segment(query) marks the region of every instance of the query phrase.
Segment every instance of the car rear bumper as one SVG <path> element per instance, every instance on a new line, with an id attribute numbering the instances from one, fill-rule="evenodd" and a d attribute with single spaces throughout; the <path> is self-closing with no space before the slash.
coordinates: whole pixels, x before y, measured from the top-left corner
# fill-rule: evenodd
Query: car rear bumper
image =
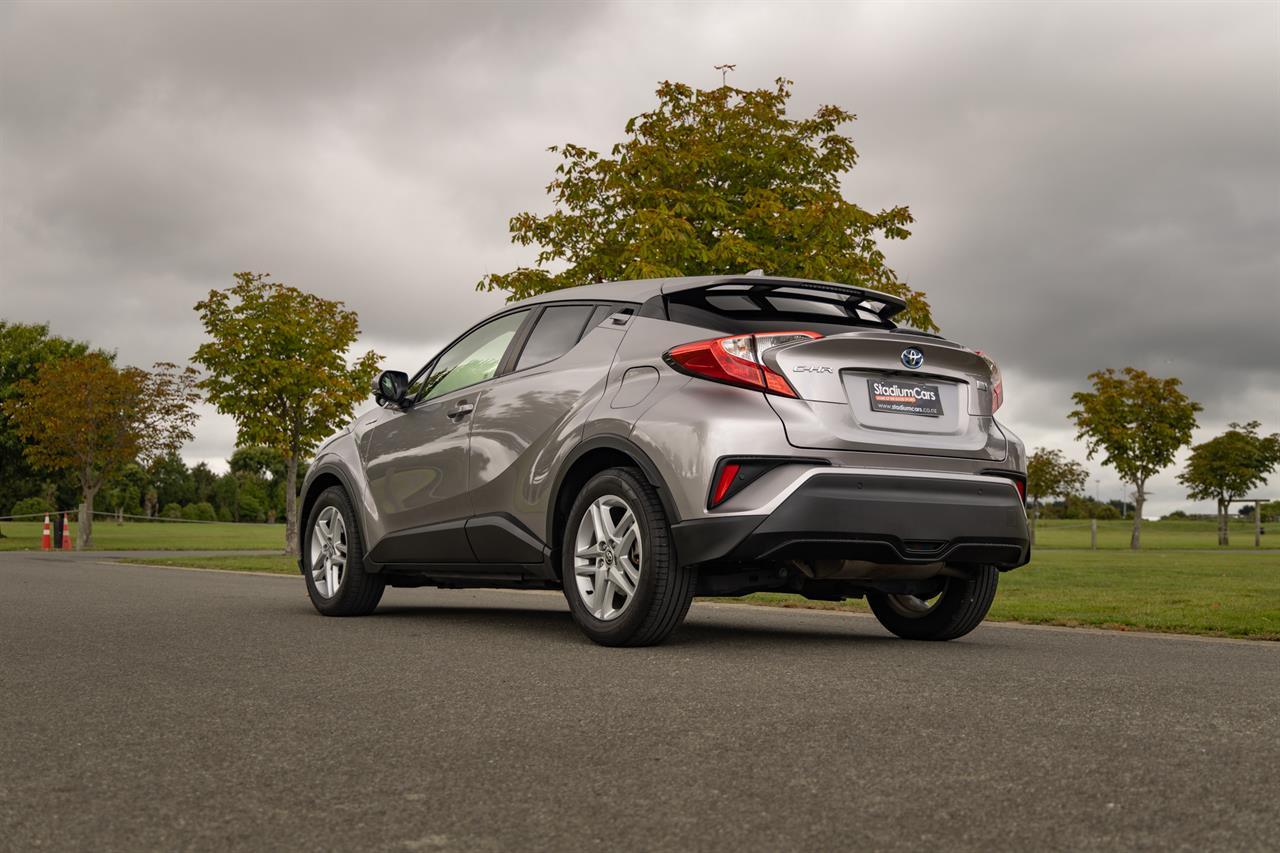
<path id="1" fill-rule="evenodd" d="M 1026 564 L 1030 555 L 1027 519 L 1021 498 L 1012 480 L 995 476 L 946 474 L 878 469 L 816 468 L 808 472 L 758 512 L 707 516 L 672 526 L 679 559 L 685 564 L 724 563 L 738 564 L 806 559 L 846 559 L 888 564 L 979 563 L 1010 569 Z"/>

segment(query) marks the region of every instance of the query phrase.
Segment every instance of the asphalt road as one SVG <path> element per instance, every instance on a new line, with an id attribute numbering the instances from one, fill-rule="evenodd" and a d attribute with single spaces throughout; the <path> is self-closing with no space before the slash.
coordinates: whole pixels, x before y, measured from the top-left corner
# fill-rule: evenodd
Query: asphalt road
<path id="1" fill-rule="evenodd" d="M 949 645 L 894 640 L 865 616 L 696 604 L 686 625 L 665 647 L 634 650 L 596 648 L 576 632 L 561 598 L 549 594 L 391 590 L 372 618 L 328 620 L 312 612 L 300 579 L 100 564 L 93 557 L 2 553 L 0 568 L 0 849 L 282 849 L 467 850 L 1098 849 L 1275 850 L 1280 847 L 1280 645 L 989 625 Z"/>

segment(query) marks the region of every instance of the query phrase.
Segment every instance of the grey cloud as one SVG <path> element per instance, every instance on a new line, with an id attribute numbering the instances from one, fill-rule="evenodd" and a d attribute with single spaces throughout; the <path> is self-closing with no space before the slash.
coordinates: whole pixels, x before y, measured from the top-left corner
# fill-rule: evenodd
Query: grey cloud
<path id="1" fill-rule="evenodd" d="M 607 149 L 628 117 L 647 108 L 661 78 L 713 86 L 719 61 L 739 64 L 731 82 L 746 87 L 792 77 L 799 113 L 829 101 L 859 113 L 853 132 L 863 159 L 845 185 L 849 197 L 871 207 L 909 203 L 918 220 L 913 238 L 887 247 L 898 271 L 930 295 L 945 332 L 997 354 L 1010 374 L 1009 418 L 1031 443 L 1069 443 L 1069 396 L 1095 368 L 1128 364 L 1180 377 L 1206 407 L 1205 430 L 1252 416 L 1280 425 L 1280 43 L 1280 8 L 1273 4 L 366 4 L 32 4 L 0 6 L 0 311 L 8 319 L 53 321 L 56 330 L 117 348 L 126 361 L 183 360 L 200 340 L 192 304 L 239 269 L 257 269 L 347 302 L 361 312 L 366 341 L 411 367 L 457 330 L 501 303 L 471 290 L 479 276 L 531 260 L 531 252 L 509 245 L 505 220 L 519 210 L 548 208 L 543 191 L 555 162 L 545 146 L 568 139 Z M 209 417 L 189 453 L 214 459 L 229 452 L 230 427 Z M 1164 484 L 1155 510 L 1179 503 L 1177 486 Z"/>

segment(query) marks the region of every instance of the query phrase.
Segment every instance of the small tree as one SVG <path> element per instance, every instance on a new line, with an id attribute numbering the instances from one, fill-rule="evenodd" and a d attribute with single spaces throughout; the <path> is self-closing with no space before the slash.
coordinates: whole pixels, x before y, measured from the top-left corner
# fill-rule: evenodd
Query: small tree
<path id="1" fill-rule="evenodd" d="M 520 212 L 508 222 L 513 243 L 539 246 L 534 266 L 483 277 L 477 288 L 508 291 L 513 298 L 595 282 L 669 276 L 743 273 L 756 267 L 775 275 L 822 279 L 869 287 L 907 298 L 907 320 L 921 329 L 936 329 L 925 295 L 902 282 L 888 265 L 876 239 L 906 239 L 913 217 L 905 205 L 871 213 L 844 198 L 840 180 L 854 168 L 858 157 L 852 139 L 839 131 L 857 116 L 834 105 L 820 106 L 811 117 L 791 118 L 786 114 L 791 82 L 780 78 L 772 89 L 743 90 L 728 86 L 702 91 L 680 83 L 664 82 L 657 88 L 657 108 L 628 120 L 624 139 L 606 156 L 573 143 L 549 148 L 562 159 L 547 189 L 557 208 L 546 216 Z"/>
<path id="2" fill-rule="evenodd" d="M 207 299 L 195 305 L 210 340 L 198 347 L 193 360 L 209 372 L 199 384 L 219 411 L 232 416 L 238 424 L 237 444 L 265 445 L 282 453 L 287 461 L 286 492 L 286 554 L 297 555 L 297 476 L 299 461 L 351 414 L 354 406 L 368 395 L 380 355 L 370 350 L 349 366 L 345 355 L 360 333 L 356 312 L 344 309 L 342 302 L 328 300 L 282 283 L 267 281 L 267 275 L 244 272 L 235 274 L 236 285 L 224 291 L 211 291 Z"/>
<path id="3" fill-rule="evenodd" d="M 1140 547 L 1142 512 L 1149 478 L 1171 464 L 1178 449 L 1189 443 L 1201 407 L 1180 391 L 1181 382 L 1178 378 L 1159 379 L 1135 368 L 1127 367 L 1119 373 L 1110 368 L 1089 374 L 1094 390 L 1072 394 L 1077 407 L 1070 414 L 1078 429 L 1078 436 L 1087 442 L 1090 460 L 1097 453 L 1104 453 L 1104 463 L 1114 468 L 1125 483 L 1133 487 L 1135 508 L 1131 541 L 1132 550 Z"/>
<path id="4" fill-rule="evenodd" d="M 1265 523 L 1280 520 L 1280 501 L 1269 501 L 1262 504 L 1261 510 L 1262 516 L 1261 520 Z"/>
<path id="5" fill-rule="evenodd" d="M 1261 422 L 1251 421 L 1243 425 L 1232 422 L 1225 433 L 1193 447 L 1186 468 L 1178 478 L 1189 490 L 1188 497 L 1195 500 L 1216 500 L 1218 521 L 1218 544 L 1223 547 L 1229 544 L 1228 523 L 1229 501 L 1245 496 L 1252 489 L 1265 481 L 1268 474 L 1280 464 L 1280 433 L 1262 437 L 1257 432 Z"/>
<path id="6" fill-rule="evenodd" d="M 1087 482 L 1088 473 L 1080 463 L 1065 459 L 1060 450 L 1039 448 L 1029 456 L 1027 468 L 1027 492 L 1032 501 L 1033 510 L 1030 542 L 1034 544 L 1041 503 L 1044 498 L 1057 496 L 1065 498 L 1079 493 Z"/>
<path id="7" fill-rule="evenodd" d="M 80 549 L 91 545 L 94 497 L 106 479 L 136 460 L 148 462 L 177 450 L 191 438 L 196 415 L 192 407 L 199 397 L 194 390 L 195 371 L 161 362 L 150 372 L 134 367 L 118 368 L 101 352 L 41 364 L 34 378 L 18 383 L 17 396 L 4 405 L 27 444 L 26 455 L 33 465 L 50 470 L 71 470 L 78 476 L 82 494 L 78 540 Z"/>
<path id="8" fill-rule="evenodd" d="M 12 323 L 0 319 L 0 508 L 9 507 L 14 501 L 34 495 L 46 482 L 34 468 L 25 453 L 25 442 L 18 433 L 16 427 L 5 413 L 3 403 L 17 396 L 17 386 L 20 381 L 34 378 L 41 364 L 67 357 L 83 355 L 90 350 L 88 344 L 51 335 L 48 324 Z M 58 490 L 73 494 L 65 481 L 71 478 L 64 475 L 55 486 Z"/>

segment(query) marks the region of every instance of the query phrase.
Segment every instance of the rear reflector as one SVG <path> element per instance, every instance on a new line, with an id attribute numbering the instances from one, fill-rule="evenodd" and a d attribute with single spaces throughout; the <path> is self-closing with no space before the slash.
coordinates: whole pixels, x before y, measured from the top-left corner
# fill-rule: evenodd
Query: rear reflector
<path id="1" fill-rule="evenodd" d="M 1027 482 L 1024 474 L 1013 471 L 994 469 L 989 469 L 981 472 L 985 476 L 991 476 L 1000 478 L 1009 482 L 1014 486 L 1021 502 L 1025 507 L 1027 499 Z"/>
<path id="2" fill-rule="evenodd" d="M 722 502 L 728 494 L 730 488 L 733 483 L 734 478 L 738 475 L 740 468 L 739 463 L 726 463 L 721 470 L 713 493 L 711 502 L 712 506 L 716 505 Z"/>
<path id="3" fill-rule="evenodd" d="M 711 478 L 711 482 L 708 497 L 708 508 L 713 509 L 729 500 L 767 473 L 781 466 L 790 465 L 801 465 L 809 467 L 830 465 L 830 461 L 824 458 L 744 456 L 722 458 L 718 461 Z"/>
<path id="4" fill-rule="evenodd" d="M 821 338 L 820 334 L 809 331 L 786 331 L 734 336 L 699 341 L 677 346 L 664 353 L 664 359 L 672 368 L 684 373 L 704 379 L 796 398 L 796 393 L 786 378 L 763 363 L 762 354 L 772 348 L 800 340 Z"/>

